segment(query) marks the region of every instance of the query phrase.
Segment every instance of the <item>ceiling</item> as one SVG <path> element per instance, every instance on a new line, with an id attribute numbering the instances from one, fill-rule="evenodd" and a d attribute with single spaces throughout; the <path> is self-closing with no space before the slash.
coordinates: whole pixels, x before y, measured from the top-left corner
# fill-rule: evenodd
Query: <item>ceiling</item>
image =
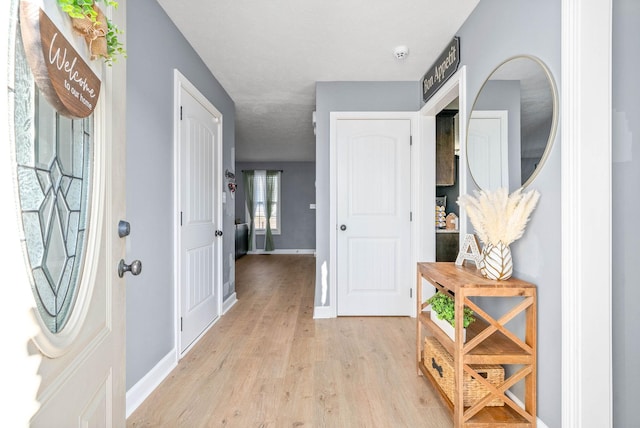
<path id="1" fill-rule="evenodd" d="M 157 0 L 235 102 L 236 108 L 236 161 L 315 161 L 315 139 L 312 123 L 312 113 L 315 108 L 315 82 L 320 81 L 419 81 L 476 6 L 479 0 L 438 1 L 434 0 L 405 0 L 399 1 L 377 0 L 275 0 L 269 1 L 247 0 Z M 394 48 L 407 45 L 409 53 L 403 61 L 396 58 Z"/>

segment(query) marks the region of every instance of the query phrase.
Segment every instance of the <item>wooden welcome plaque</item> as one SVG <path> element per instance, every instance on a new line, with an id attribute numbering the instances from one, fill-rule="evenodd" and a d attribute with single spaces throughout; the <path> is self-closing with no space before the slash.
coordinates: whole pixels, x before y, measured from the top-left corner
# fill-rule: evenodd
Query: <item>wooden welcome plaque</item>
<path id="1" fill-rule="evenodd" d="M 60 114 L 74 119 L 87 117 L 95 110 L 100 92 L 101 82 L 99 78 L 79 53 L 41 7 L 34 2 L 23 0 L 20 4 L 20 16 L 22 37 L 26 55 L 36 83 L 40 90 L 47 100 Z"/>

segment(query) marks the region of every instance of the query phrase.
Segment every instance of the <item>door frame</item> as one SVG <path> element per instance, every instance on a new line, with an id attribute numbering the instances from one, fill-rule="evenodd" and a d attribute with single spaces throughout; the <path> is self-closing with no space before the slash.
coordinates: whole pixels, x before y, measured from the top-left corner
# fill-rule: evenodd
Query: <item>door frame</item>
<path id="1" fill-rule="evenodd" d="M 597 2 L 584 2 L 580 0 L 561 0 L 561 93 L 560 114 L 561 170 L 562 278 L 561 282 L 562 318 L 562 427 L 613 427 L 612 344 L 612 263 L 611 259 L 612 237 L 611 225 L 612 173 L 612 0 Z M 601 309 L 599 317 L 594 317 L 590 309 L 597 306 Z M 595 404 L 599 412 L 592 412 Z"/>
<path id="2" fill-rule="evenodd" d="M 466 66 L 462 66 L 451 77 L 428 101 L 419 111 L 420 127 L 420 135 L 419 144 L 414 144 L 414 155 L 419 166 L 414 173 L 418 185 L 416 189 L 420 214 L 417 235 L 423 238 L 414 243 L 418 261 L 435 261 L 436 252 L 435 243 L 436 230 L 429 225 L 435 224 L 435 173 L 431 179 L 432 185 L 425 185 L 428 178 L 426 174 L 429 170 L 435 171 L 435 163 L 436 131 L 435 127 L 436 115 L 446 108 L 453 100 L 458 99 L 458 127 L 459 157 L 459 194 L 467 194 L 468 181 L 466 143 L 467 137 L 468 110 L 466 80 Z M 459 211 L 459 245 L 462 246 L 468 229 L 467 215 L 464 209 Z M 413 316 L 417 316 L 415 304 Z M 423 294 L 423 298 L 429 297 L 429 294 Z"/>
<path id="3" fill-rule="evenodd" d="M 417 112 L 330 112 L 330 166 L 329 170 L 330 186 L 330 205 L 329 209 L 330 215 L 329 228 L 330 232 L 329 249 L 329 261 L 331 267 L 329 277 L 330 290 L 327 290 L 327 285 L 323 282 L 323 295 L 329 294 L 330 298 L 328 308 L 329 318 L 337 318 L 337 312 L 337 202 L 337 120 L 381 120 L 388 119 L 395 120 L 404 119 L 410 121 L 412 141 L 420 141 L 420 129 L 418 125 L 418 120 Z M 411 154 L 411 183 L 410 196 L 413 219 L 410 232 L 411 236 L 417 236 L 417 227 L 422 221 L 415 203 L 416 192 L 414 188 L 415 176 L 418 166 L 413 149 Z M 415 278 L 415 267 L 417 262 L 414 242 L 418 240 L 413 239 L 410 244 L 411 264 L 414 268 L 413 273 L 409 278 Z M 415 312 L 415 293 L 412 293 L 410 314 Z"/>
<path id="4" fill-rule="evenodd" d="M 184 89 L 209 111 L 217 120 L 218 141 L 214 151 L 217 172 L 214 176 L 214 187 L 219 190 L 215 202 L 214 217 L 222 230 L 223 213 L 222 194 L 222 155 L 223 127 L 223 115 L 178 69 L 174 69 L 174 132 L 173 153 L 174 159 L 173 182 L 174 240 L 173 262 L 174 310 L 175 352 L 177 361 L 184 357 L 202 337 L 216 322 L 212 322 L 196 339 L 191 345 L 181 352 L 181 333 L 180 329 L 181 301 L 180 278 L 181 269 L 180 244 L 180 201 L 181 197 L 180 180 L 180 148 L 181 114 L 181 90 Z M 222 264 L 223 239 L 216 239 L 214 243 L 216 254 L 214 265 L 216 271 L 215 278 L 215 292 L 217 296 L 216 304 L 218 308 L 219 319 L 222 314 L 223 303 L 222 298 L 223 285 Z"/>

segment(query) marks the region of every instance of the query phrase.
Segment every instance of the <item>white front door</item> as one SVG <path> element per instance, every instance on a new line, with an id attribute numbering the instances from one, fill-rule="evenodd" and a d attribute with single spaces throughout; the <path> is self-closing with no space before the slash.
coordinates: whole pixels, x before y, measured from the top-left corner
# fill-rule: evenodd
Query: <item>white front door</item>
<path id="1" fill-rule="evenodd" d="M 103 69 L 101 90 L 95 111 L 89 118 L 72 120 L 59 115 L 36 89 L 25 60 L 17 27 L 17 1 L 2 2 L 1 21 L 11 21 L 7 32 L 5 22 L 0 27 L 10 45 L 0 44 L 0 56 L 4 59 L 0 79 L 2 96 L 0 118 L 9 128 L 2 126 L 4 149 L 0 151 L 0 223 L 2 227 L 2 274 L 5 291 L 1 322 L 3 335 L 0 393 L 2 426 L 10 427 L 123 427 L 125 422 L 125 279 L 117 275 L 118 262 L 125 256 L 125 239 L 118 236 L 118 222 L 125 219 L 125 117 L 126 60 Z M 112 15 L 120 28 L 124 28 L 126 7 L 122 7 Z"/>
<path id="2" fill-rule="evenodd" d="M 202 97 L 193 87 L 185 88 L 188 82 L 182 82 L 180 92 L 181 115 L 179 141 L 180 156 L 179 169 L 179 181 L 181 224 L 179 231 L 179 247 L 180 321 L 181 330 L 180 353 L 183 354 L 194 342 L 219 316 L 221 303 L 220 238 L 222 229 L 220 207 L 220 178 L 221 116 L 217 110 L 211 110 L 212 106 L 206 106 L 194 97 Z"/>
<path id="3" fill-rule="evenodd" d="M 406 119 L 396 120 L 353 120 L 339 119 L 336 124 L 337 202 L 337 315 L 410 315 L 412 307 L 410 292 L 412 284 L 410 249 L 411 210 L 410 191 L 411 186 L 410 155 L 411 121 Z"/>
<path id="4" fill-rule="evenodd" d="M 500 187 L 509 188 L 508 136 L 508 111 L 473 111 L 469 123 L 467 150 L 467 156 L 471 174 L 478 187 L 484 190 L 494 190 Z"/>

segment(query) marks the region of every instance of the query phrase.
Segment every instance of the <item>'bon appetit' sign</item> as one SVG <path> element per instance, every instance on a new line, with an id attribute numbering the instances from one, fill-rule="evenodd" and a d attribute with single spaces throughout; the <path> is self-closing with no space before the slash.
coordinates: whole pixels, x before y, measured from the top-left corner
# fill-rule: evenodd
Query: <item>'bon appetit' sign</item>
<path id="1" fill-rule="evenodd" d="M 427 102 L 430 98 L 456 71 L 460 62 L 460 43 L 458 37 L 454 37 L 445 50 L 441 54 L 437 60 L 424 75 L 422 79 L 423 102 Z"/>
<path id="2" fill-rule="evenodd" d="M 27 59 L 32 70 L 36 83 L 46 98 L 60 114 L 73 118 L 83 118 L 89 116 L 96 107 L 100 91 L 101 81 L 91 68 L 43 9 L 35 7 L 27 1 L 21 1 L 21 26 Z"/>

